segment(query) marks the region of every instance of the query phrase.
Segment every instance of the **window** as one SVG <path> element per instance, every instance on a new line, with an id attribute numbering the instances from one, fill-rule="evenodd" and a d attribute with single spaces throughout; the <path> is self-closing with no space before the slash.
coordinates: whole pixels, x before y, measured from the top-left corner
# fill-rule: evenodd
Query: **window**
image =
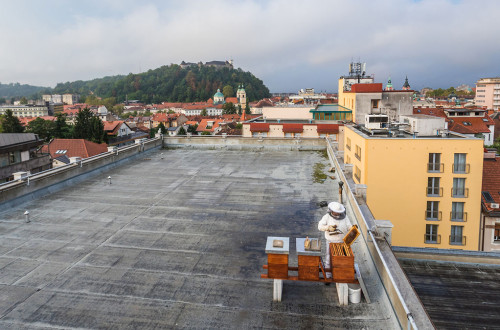
<path id="1" fill-rule="evenodd" d="M 438 225 L 431 224 L 427 224 L 426 226 L 425 243 L 430 243 L 437 244 L 441 243 L 439 241 L 438 229 Z"/>
<path id="2" fill-rule="evenodd" d="M 427 201 L 426 218 L 428 220 L 440 220 L 441 218 L 441 216 L 439 210 L 439 202 L 437 201 Z"/>
<path id="3" fill-rule="evenodd" d="M 351 150 L 351 140 L 350 138 L 346 138 L 346 148 L 349 150 Z"/>
<path id="4" fill-rule="evenodd" d="M 349 155 L 346 155 L 346 163 L 349 164 L 351 163 L 351 160 Z"/>
<path id="5" fill-rule="evenodd" d="M 496 242 L 500 242 L 500 223 L 495 223 L 494 232 L 494 241 Z"/>
<path id="6" fill-rule="evenodd" d="M 12 151 L 14 152 L 9 152 L 9 160 L 10 164 L 13 164 L 21 162 L 21 155 L 20 151 Z"/>
<path id="7" fill-rule="evenodd" d="M 468 173 L 469 171 L 468 164 L 466 164 L 466 154 L 464 153 L 455 153 L 454 156 L 453 172 L 456 173 Z"/>
<path id="8" fill-rule="evenodd" d="M 371 100 L 372 109 L 378 109 L 379 107 L 379 100 Z"/>
<path id="9" fill-rule="evenodd" d="M 451 221 L 466 221 L 466 215 L 464 212 L 464 202 L 452 202 Z"/>
<path id="10" fill-rule="evenodd" d="M 451 226 L 450 244 L 459 245 L 464 245 L 465 241 L 463 235 L 463 226 Z"/>
<path id="11" fill-rule="evenodd" d="M 452 197 L 467 197 L 468 193 L 468 189 L 465 188 L 465 178 L 454 178 L 453 180 Z"/>
<path id="12" fill-rule="evenodd" d="M 442 196 L 442 192 L 439 186 L 440 182 L 440 178 L 438 177 L 429 177 L 428 180 L 427 192 L 427 196 Z"/>
<path id="13" fill-rule="evenodd" d="M 356 165 L 355 167 L 354 176 L 357 180 L 359 182 L 361 182 L 361 171 Z"/>
<path id="14" fill-rule="evenodd" d="M 360 147 L 357 145 L 356 144 L 356 148 L 355 157 L 359 160 L 361 160 L 361 147 Z"/>
<path id="15" fill-rule="evenodd" d="M 441 154 L 439 153 L 429 153 L 428 172 L 438 172 L 438 173 L 442 172 L 443 167 L 441 163 L 440 158 Z"/>

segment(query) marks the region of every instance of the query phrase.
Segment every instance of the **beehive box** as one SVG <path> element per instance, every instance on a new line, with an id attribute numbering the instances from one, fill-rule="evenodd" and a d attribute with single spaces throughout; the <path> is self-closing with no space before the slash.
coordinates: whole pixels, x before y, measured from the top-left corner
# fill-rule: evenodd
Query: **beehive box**
<path id="1" fill-rule="evenodd" d="M 360 233 L 357 226 L 355 224 L 346 235 L 343 239 L 344 243 L 330 243 L 330 251 L 332 271 L 332 277 L 335 282 L 351 282 L 355 280 L 354 259 L 354 254 L 351 248 L 352 243 L 356 240 Z"/>

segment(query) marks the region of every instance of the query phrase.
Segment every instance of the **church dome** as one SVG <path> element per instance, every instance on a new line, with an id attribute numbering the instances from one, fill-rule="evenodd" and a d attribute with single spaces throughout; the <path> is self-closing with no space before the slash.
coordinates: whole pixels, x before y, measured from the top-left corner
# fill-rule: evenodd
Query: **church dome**
<path id="1" fill-rule="evenodd" d="M 220 92 L 220 88 L 219 90 L 218 88 L 217 93 L 214 94 L 214 100 L 215 98 L 219 98 L 223 97 L 222 98 L 224 97 L 223 93 Z"/>

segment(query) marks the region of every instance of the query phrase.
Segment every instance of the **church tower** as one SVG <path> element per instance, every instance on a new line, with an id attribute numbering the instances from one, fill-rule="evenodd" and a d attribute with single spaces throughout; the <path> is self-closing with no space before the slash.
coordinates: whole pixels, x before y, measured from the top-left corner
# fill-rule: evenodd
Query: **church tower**
<path id="1" fill-rule="evenodd" d="M 247 101 L 246 98 L 246 92 L 243 86 L 244 85 L 239 85 L 238 88 L 236 95 L 238 102 L 241 106 L 244 109 L 246 106 Z"/>
<path id="2" fill-rule="evenodd" d="M 386 91 L 391 91 L 393 90 L 393 86 L 391 81 L 391 77 L 389 77 L 385 90 Z"/>
<path id="3" fill-rule="evenodd" d="M 411 89 L 410 85 L 408 81 L 408 77 L 406 76 L 405 82 L 402 88 L 402 90 L 411 90 Z"/>

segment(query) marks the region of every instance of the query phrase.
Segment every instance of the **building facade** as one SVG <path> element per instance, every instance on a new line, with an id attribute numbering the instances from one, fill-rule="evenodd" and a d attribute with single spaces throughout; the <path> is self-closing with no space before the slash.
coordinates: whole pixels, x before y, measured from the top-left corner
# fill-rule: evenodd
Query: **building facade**
<path id="1" fill-rule="evenodd" d="M 370 131 L 358 126 L 345 126 L 344 135 L 344 164 L 352 164 L 352 176 L 355 183 L 367 185 L 367 203 L 375 218 L 382 220 L 390 220 L 394 226 L 392 233 L 392 245 L 399 246 L 429 248 L 475 250 L 479 250 L 479 231 L 481 183 L 483 164 L 483 143 L 481 139 L 467 137 L 460 134 L 450 133 L 441 135 L 425 136 L 400 131 L 372 135 Z"/>
<path id="2" fill-rule="evenodd" d="M 0 114 L 4 115 L 7 110 L 11 110 L 14 116 L 19 117 L 34 117 L 49 116 L 49 109 L 47 106 L 33 105 L 7 105 L 5 106 L 0 106 Z"/>
<path id="3" fill-rule="evenodd" d="M 476 105 L 492 110 L 500 110 L 500 77 L 494 78 L 482 78 L 476 82 L 476 92 L 475 101 Z"/>

